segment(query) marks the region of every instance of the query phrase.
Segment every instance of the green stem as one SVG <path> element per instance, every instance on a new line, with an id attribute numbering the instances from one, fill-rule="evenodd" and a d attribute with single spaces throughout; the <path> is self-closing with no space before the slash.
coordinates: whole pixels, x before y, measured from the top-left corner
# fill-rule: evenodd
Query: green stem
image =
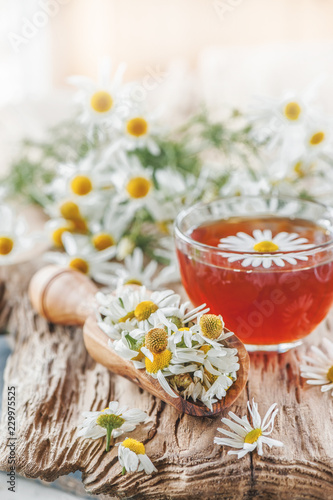
<path id="1" fill-rule="evenodd" d="M 125 475 L 126 473 L 126 469 L 124 466 L 122 469 L 122 475 Z"/>
<path id="2" fill-rule="evenodd" d="M 106 447 L 106 451 L 107 453 L 110 449 L 110 446 L 111 436 L 113 428 L 111 425 L 108 425 L 107 428 L 107 434 Z"/>

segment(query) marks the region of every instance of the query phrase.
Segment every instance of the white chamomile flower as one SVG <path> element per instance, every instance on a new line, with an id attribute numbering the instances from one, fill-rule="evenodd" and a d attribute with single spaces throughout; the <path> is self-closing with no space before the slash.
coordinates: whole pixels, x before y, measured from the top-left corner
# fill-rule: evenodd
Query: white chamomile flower
<path id="1" fill-rule="evenodd" d="M 112 175 L 112 182 L 114 183 L 116 190 L 115 203 L 122 203 L 127 202 L 126 208 L 129 214 L 133 216 L 137 210 L 144 207 L 148 207 L 151 199 L 154 188 L 151 169 L 142 167 L 140 163 L 135 158 L 131 158 L 131 163 L 120 171 Z"/>
<path id="2" fill-rule="evenodd" d="M 82 235 L 74 235 L 65 231 L 62 236 L 65 253 L 55 252 L 47 252 L 44 256 L 45 261 L 65 267 L 69 267 L 91 277 L 99 283 L 99 279 L 105 280 L 104 274 L 108 272 L 110 264 L 108 261 L 115 256 L 116 248 L 113 246 L 100 251 L 96 250 L 92 247 L 89 239 Z"/>
<path id="3" fill-rule="evenodd" d="M 46 222 L 44 228 L 49 240 L 55 247 L 59 248 L 63 248 L 62 236 L 66 232 L 70 232 L 75 231 L 75 226 L 72 221 L 61 218 L 55 218 Z"/>
<path id="4" fill-rule="evenodd" d="M 127 472 L 131 473 L 144 470 L 146 474 L 152 474 L 153 472 L 157 472 L 157 470 L 145 452 L 145 446 L 140 442 L 134 439 L 130 438 L 126 438 L 122 443 L 117 443 L 116 446 L 118 446 L 118 456 L 119 462 L 123 469 L 122 473 L 124 474 Z"/>
<path id="5" fill-rule="evenodd" d="M 194 361 L 200 361 L 193 349 L 189 356 L 184 357 L 180 352 L 180 357 L 167 348 L 160 352 L 151 353 L 152 349 L 149 350 L 145 347 L 140 349 L 146 354 L 145 361 L 146 373 L 158 380 L 158 381 L 161 386 L 171 397 L 176 398 L 180 397 L 171 388 L 167 378 L 168 377 L 196 371 L 198 366 Z M 185 363 L 193 361 L 193 362 L 185 365 Z M 163 329 L 158 329 L 162 333 Z"/>
<path id="6" fill-rule="evenodd" d="M 307 126 L 303 145 L 303 149 L 301 152 L 302 155 L 310 161 L 319 156 L 332 156 L 333 148 L 333 134 L 332 123 L 324 123 L 316 121 L 313 121 Z"/>
<path id="7" fill-rule="evenodd" d="M 111 79 L 111 65 L 109 59 L 104 59 L 101 63 L 99 69 L 99 77 L 97 83 L 89 78 L 81 76 L 73 76 L 69 78 L 69 82 L 79 88 L 77 99 L 82 108 L 81 121 L 89 126 L 89 130 L 91 135 L 94 130 L 94 126 L 104 124 L 113 128 L 119 128 L 124 118 L 128 113 L 128 99 L 126 90 L 126 86 L 122 85 L 122 80 L 126 65 L 120 64 L 115 73 L 113 79 Z"/>
<path id="8" fill-rule="evenodd" d="M 314 356 L 304 356 L 302 359 L 308 363 L 301 365 L 301 376 L 308 379 L 307 383 L 311 385 L 320 385 L 322 393 L 333 389 L 333 342 L 326 338 L 323 338 L 323 346 L 325 351 L 315 346 L 310 346 Z M 333 390 L 332 395 L 333 397 Z"/>
<path id="9" fill-rule="evenodd" d="M 141 349 L 144 344 L 145 337 L 146 331 L 139 329 L 134 329 L 130 331 L 123 330 L 121 333 L 121 338 L 113 341 L 109 340 L 108 346 L 123 358 L 127 360 L 131 360 L 136 368 L 140 369 L 145 367 L 144 361 L 144 355 Z"/>
<path id="10" fill-rule="evenodd" d="M 90 198 L 95 201 L 103 195 L 109 197 L 110 193 L 113 189 L 113 185 L 111 181 L 111 174 L 99 169 L 95 155 L 89 155 L 77 163 L 72 163 L 60 164 L 58 168 L 58 175 L 46 191 L 57 199 L 70 199 L 75 202 L 79 203 L 86 198 Z"/>
<path id="11" fill-rule="evenodd" d="M 124 264 L 117 263 L 113 263 L 113 267 L 112 271 L 107 278 L 110 282 L 106 283 L 116 288 L 131 284 L 140 286 L 144 286 L 151 290 L 155 290 L 168 283 L 177 281 L 178 270 L 175 270 L 173 266 L 167 266 L 157 273 L 158 267 L 158 263 L 152 259 L 145 267 L 144 264 L 144 258 L 142 250 L 138 247 L 134 249 L 132 255 L 125 256 Z"/>
<path id="12" fill-rule="evenodd" d="M 104 210 L 105 210 L 105 199 L 95 195 L 92 197 L 88 196 L 78 197 L 69 197 L 58 199 L 45 207 L 45 212 L 53 219 L 65 219 L 66 221 L 70 221 L 70 225 L 74 227 L 75 232 L 86 234 L 89 230 L 89 225 L 91 221 L 101 218 Z"/>
<path id="13" fill-rule="evenodd" d="M 283 442 L 268 437 L 273 430 L 275 418 L 279 410 L 276 408 L 277 404 L 272 404 L 262 420 L 258 410 L 258 405 L 253 399 L 251 408 L 250 402 L 247 403 L 249 412 L 252 420 L 252 426 L 249 421 L 246 415 L 240 418 L 232 412 L 228 412 L 231 419 L 226 418 L 222 418 L 222 422 L 230 428 L 230 430 L 219 428 L 216 430 L 228 437 L 215 437 L 213 442 L 219 445 L 235 448 L 237 450 L 229 450 L 228 455 L 236 454 L 238 458 L 242 458 L 248 453 L 253 451 L 257 448 L 259 455 L 263 455 L 263 444 L 267 444 L 271 448 L 272 446 L 283 447 Z"/>
<path id="14" fill-rule="evenodd" d="M 215 377 L 218 377 L 221 373 L 234 374 L 238 371 L 240 367 L 237 349 L 228 348 L 224 348 L 222 345 L 218 344 L 214 347 L 210 344 L 204 344 L 197 349 L 204 353 L 204 359 L 202 360 L 202 364 L 206 371 L 206 372 Z"/>
<path id="15" fill-rule="evenodd" d="M 203 377 L 206 386 L 209 388 L 201 394 L 201 401 L 211 410 L 214 403 L 226 396 L 228 389 L 232 386 L 233 382 L 232 378 L 224 373 L 220 373 L 219 375 L 213 375 L 205 373 Z"/>
<path id="16" fill-rule="evenodd" d="M 246 267 L 250 266 L 255 267 L 262 266 L 269 269 L 273 263 L 280 267 L 284 267 L 286 262 L 292 265 L 296 264 L 298 260 L 306 261 L 308 258 L 305 254 L 289 253 L 294 252 L 303 251 L 312 247 L 313 245 L 307 244 L 308 240 L 299 236 L 297 233 L 291 233 L 283 232 L 279 233 L 273 237 L 271 231 L 267 229 L 265 230 L 253 230 L 253 237 L 243 232 L 239 232 L 234 236 L 230 236 L 221 239 L 218 248 L 225 250 L 239 252 L 243 252 L 243 254 L 223 254 L 224 257 L 228 257 L 228 262 L 242 261 L 242 266 Z M 287 252 L 285 254 L 279 252 Z"/>
<path id="17" fill-rule="evenodd" d="M 24 218 L 20 216 L 16 216 L 13 210 L 12 210 L 6 205 L 0 205 L 0 266 L 12 264 L 20 260 L 24 259 L 24 253 L 33 246 L 35 239 L 32 234 L 27 234 L 27 225 Z"/>
<path id="18" fill-rule="evenodd" d="M 229 337 L 233 335 L 233 332 L 226 332 L 224 329 L 224 323 L 223 319 L 221 315 L 207 314 L 207 311 L 202 311 L 198 317 L 197 324 L 192 327 L 193 332 L 195 335 L 195 339 L 201 344 L 208 344 L 213 347 L 218 349 L 222 348 L 220 342 L 225 340 Z"/>
<path id="19" fill-rule="evenodd" d="M 128 228 L 130 220 L 123 211 L 122 207 L 112 202 L 112 198 L 109 205 L 105 210 L 103 218 L 101 222 L 96 220 L 91 223 L 92 241 L 93 246 L 98 250 L 103 250 L 109 247 L 120 243 L 123 235 Z M 117 253 L 119 251 L 117 247 Z"/>
<path id="20" fill-rule="evenodd" d="M 143 329 L 147 329 L 154 325 L 155 318 L 154 313 L 159 310 L 162 312 L 180 301 L 179 295 L 175 294 L 172 290 L 156 291 L 152 293 L 148 292 L 144 286 L 136 289 L 123 287 L 123 289 L 119 289 L 115 295 L 105 295 L 101 293 L 97 294 L 97 299 L 100 305 L 99 312 L 110 324 L 114 325 L 118 323 L 129 323 L 136 327 Z"/>
<path id="21" fill-rule="evenodd" d="M 194 309 L 190 309 L 191 302 L 187 301 L 180 305 L 180 298 L 178 303 L 173 304 L 166 308 L 162 311 L 158 311 L 157 314 L 161 322 L 170 329 L 174 332 L 181 329 L 198 318 L 201 315 L 209 311 L 209 308 L 206 307 L 206 304 L 202 304 Z"/>
<path id="22" fill-rule="evenodd" d="M 268 141 L 271 147 L 281 143 L 286 144 L 291 144 L 298 134 L 300 130 L 315 111 L 312 107 L 312 102 L 317 94 L 319 80 L 314 82 L 303 91 L 298 94 L 292 90 L 285 93 L 279 98 L 257 97 L 253 103 L 250 116 L 254 124 L 254 136 L 261 142 Z"/>
<path id="23" fill-rule="evenodd" d="M 119 141 L 122 147 L 129 151 L 137 149 L 146 148 L 154 155 L 158 155 L 160 153 L 160 149 L 153 137 L 154 133 L 157 133 L 156 125 L 153 118 L 144 113 L 136 112 L 132 112 L 126 119 L 122 127 L 122 135 Z"/>
<path id="24" fill-rule="evenodd" d="M 270 188 L 267 180 L 262 177 L 259 179 L 254 179 L 250 172 L 244 169 L 239 169 L 231 172 L 226 183 L 220 188 L 219 195 L 222 196 L 232 196 L 239 195 L 256 196 L 264 193 L 268 193 Z"/>
<path id="25" fill-rule="evenodd" d="M 95 439 L 107 436 L 106 451 L 109 451 L 111 437 L 116 438 L 125 433 L 135 430 L 136 426 L 143 422 L 147 419 L 148 415 L 140 409 L 131 409 L 127 410 L 127 407 L 119 408 L 119 403 L 115 401 L 109 403 L 108 407 L 101 411 L 90 411 L 81 413 L 85 420 L 78 426 L 79 432 L 76 434 L 80 437 Z"/>
<path id="26" fill-rule="evenodd" d="M 112 278 L 112 284 L 117 287 L 121 287 L 125 285 L 132 284 L 140 286 L 145 286 L 150 289 L 153 289 L 152 282 L 153 277 L 157 270 L 158 265 L 156 261 L 150 261 L 148 265 L 144 267 L 143 251 L 139 248 L 135 248 L 132 254 L 125 257 L 124 261 L 124 265 L 118 263 L 114 263 Z"/>

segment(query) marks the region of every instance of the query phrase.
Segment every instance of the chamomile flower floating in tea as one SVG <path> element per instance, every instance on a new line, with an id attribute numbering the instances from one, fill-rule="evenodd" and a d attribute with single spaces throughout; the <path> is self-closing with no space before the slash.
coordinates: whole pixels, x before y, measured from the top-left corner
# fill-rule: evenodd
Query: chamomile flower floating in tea
<path id="1" fill-rule="evenodd" d="M 101 411 L 89 411 L 81 413 L 85 420 L 78 426 L 79 432 L 76 434 L 80 437 L 96 439 L 106 436 L 106 451 L 109 451 L 111 437 L 116 438 L 121 435 L 135 430 L 136 426 L 143 422 L 147 419 L 148 415 L 139 409 L 127 409 L 127 407 L 119 408 L 119 403 L 115 401 L 109 403 L 108 407 Z"/>
<path id="2" fill-rule="evenodd" d="M 304 356 L 303 359 L 306 363 L 301 365 L 301 376 L 308 379 L 306 384 L 321 386 L 321 391 L 326 392 L 333 389 L 333 342 L 326 338 L 322 340 L 323 348 L 321 349 L 315 346 L 311 346 L 313 356 Z M 331 395 L 333 396 L 333 390 Z"/>
<path id="3" fill-rule="evenodd" d="M 252 423 L 250 424 L 247 416 L 239 417 L 232 412 L 229 412 L 230 419 L 224 418 L 221 420 L 230 430 L 222 428 L 217 429 L 219 432 L 228 437 L 214 437 L 214 443 L 223 446 L 227 446 L 236 449 L 227 451 L 229 455 L 235 454 L 238 458 L 242 458 L 248 453 L 257 449 L 259 455 L 263 455 L 263 444 L 267 444 L 270 448 L 274 446 L 280 447 L 284 446 L 282 442 L 268 437 L 273 432 L 275 418 L 279 410 L 276 408 L 277 404 L 272 404 L 262 419 L 258 411 L 258 404 L 252 399 L 252 406 L 249 401 L 247 404 Z"/>
<path id="4" fill-rule="evenodd" d="M 118 456 L 119 462 L 123 469 L 122 474 L 135 472 L 143 470 L 148 475 L 158 471 L 146 454 L 144 444 L 134 439 L 130 438 L 126 438 L 122 443 L 117 443 L 116 446 L 118 446 Z"/>
<path id="5" fill-rule="evenodd" d="M 263 266 L 265 268 L 269 268 L 274 264 L 280 267 L 284 267 L 286 262 L 293 265 L 297 264 L 297 260 L 309 260 L 306 255 L 293 254 L 289 252 L 296 252 L 305 250 L 310 248 L 314 245 L 308 243 L 308 239 L 300 237 L 297 233 L 280 232 L 273 237 L 271 230 L 267 229 L 262 231 L 258 229 L 253 231 L 252 236 L 240 231 L 234 236 L 229 236 L 221 239 L 218 247 L 223 250 L 244 252 L 244 255 L 234 254 L 225 254 L 229 262 L 242 261 L 242 266 L 246 267 L 250 266 L 255 267 Z M 252 252 L 251 256 L 245 252 Z M 283 254 L 278 252 L 288 252 L 287 254 Z M 257 252 L 258 256 L 253 253 Z"/>
<path id="6" fill-rule="evenodd" d="M 10 265 L 20 260 L 24 260 L 24 253 L 33 246 L 35 239 L 32 234 L 28 234 L 26 220 L 21 216 L 16 216 L 13 210 L 6 205 L 0 205 L 0 265 Z"/>

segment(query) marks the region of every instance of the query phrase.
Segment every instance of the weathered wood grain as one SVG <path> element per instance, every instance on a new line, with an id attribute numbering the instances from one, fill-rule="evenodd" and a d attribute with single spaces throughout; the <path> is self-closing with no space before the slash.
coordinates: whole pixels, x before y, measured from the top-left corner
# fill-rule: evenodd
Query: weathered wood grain
<path id="1" fill-rule="evenodd" d="M 24 290 L 35 266 L 27 266 L 19 270 L 12 269 L 1 273 L 9 280 L 5 296 L 7 305 L 1 309 L 0 321 L 8 323 L 8 328 L 15 339 L 13 355 L 9 358 L 5 373 L 5 386 L 13 385 L 17 386 L 17 420 L 19 428 L 17 446 L 17 472 L 28 477 L 37 477 L 48 481 L 80 469 L 87 490 L 103 499 L 114 497 L 140 499 L 249 499 L 333 499 L 333 397 L 310 387 L 299 377 L 299 359 L 311 343 L 319 344 L 323 332 L 332 337 L 328 320 L 313 333 L 302 348 L 282 355 L 252 355 L 250 376 L 246 390 L 231 409 L 240 415 L 245 414 L 246 400 L 253 397 L 259 402 L 261 411 L 266 411 L 271 403 L 276 401 L 281 409 L 277 421 L 273 436 L 285 443 L 285 448 L 275 448 L 262 458 L 252 454 L 239 461 L 227 455 L 227 450 L 213 444 L 213 439 L 220 424 L 220 417 L 198 419 L 187 415 L 182 415 L 172 408 L 125 379 L 112 374 L 91 359 L 84 347 L 81 328 L 52 326 L 33 312 Z M 93 441 L 75 437 L 81 411 L 101 409 L 113 398 L 123 403 L 149 412 L 149 421 L 136 429 L 132 436 L 143 441 L 147 452 L 157 467 L 158 475 L 146 476 L 142 473 L 122 476 L 115 449 L 106 454 L 102 440 Z M 0 433 L 0 470 L 8 470 L 7 451 L 4 445 L 7 437 L 4 411 L 2 417 Z M 3 394 L 3 407 L 5 411 L 7 394 Z"/>

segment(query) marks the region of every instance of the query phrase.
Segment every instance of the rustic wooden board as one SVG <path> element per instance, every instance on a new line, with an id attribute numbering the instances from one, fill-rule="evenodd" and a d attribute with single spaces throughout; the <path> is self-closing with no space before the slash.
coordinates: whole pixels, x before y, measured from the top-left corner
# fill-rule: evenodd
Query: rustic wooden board
<path id="1" fill-rule="evenodd" d="M 119 498 L 148 499 L 291 499 L 333 499 L 333 398 L 327 393 L 322 395 L 318 389 L 308 387 L 299 376 L 299 359 L 311 343 L 319 344 L 321 336 L 325 333 L 333 338 L 328 320 L 309 338 L 304 347 L 282 355 L 252 355 L 250 377 L 245 391 L 231 409 L 240 415 L 244 415 L 247 399 L 254 397 L 264 412 L 272 402 L 278 402 L 280 409 L 273 437 L 282 440 L 286 447 L 274 449 L 261 459 L 256 454 L 248 455 L 240 461 L 227 455 L 227 450 L 212 443 L 221 418 L 198 418 L 180 414 L 175 410 L 130 382 L 111 373 L 91 359 L 84 347 L 81 328 L 52 326 L 33 312 L 26 295 L 27 283 L 37 265 L 29 264 L 0 271 L 0 275 L 8 283 L 0 314 L 0 328 L 6 324 L 13 340 L 14 350 L 5 370 L 5 387 L 15 385 L 17 389 L 17 421 L 19 428 L 16 454 L 17 460 L 17 472 L 25 476 L 50 481 L 76 470 L 81 470 L 85 489 L 102 499 Z M 157 467 L 159 473 L 149 477 L 142 473 L 122 476 L 114 448 L 109 454 L 104 451 L 104 442 L 76 438 L 76 429 L 82 410 L 95 410 L 103 408 L 113 399 L 148 412 L 150 420 L 131 435 L 145 443 L 147 452 Z M 4 445 L 7 438 L 5 415 L 7 394 L 4 390 L 0 438 L 0 470 L 8 470 L 8 452 Z"/>

